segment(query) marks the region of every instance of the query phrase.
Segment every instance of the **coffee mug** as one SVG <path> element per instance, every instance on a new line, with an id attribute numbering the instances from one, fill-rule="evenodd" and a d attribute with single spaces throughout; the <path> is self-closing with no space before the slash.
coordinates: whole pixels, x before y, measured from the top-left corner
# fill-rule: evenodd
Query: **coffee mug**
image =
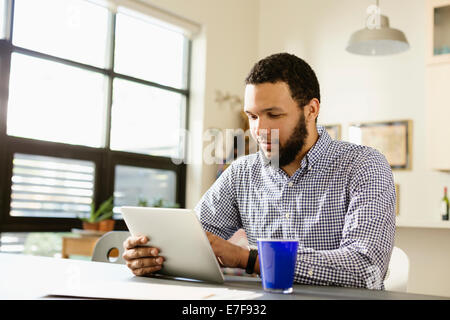
<path id="1" fill-rule="evenodd" d="M 260 267 L 260 274 L 262 279 L 263 289 L 268 292 L 277 293 L 291 293 L 293 290 L 292 285 L 293 287 L 294 274 L 297 257 L 298 241 L 290 239 L 264 239 L 257 239 L 258 249 L 258 256 Z"/>

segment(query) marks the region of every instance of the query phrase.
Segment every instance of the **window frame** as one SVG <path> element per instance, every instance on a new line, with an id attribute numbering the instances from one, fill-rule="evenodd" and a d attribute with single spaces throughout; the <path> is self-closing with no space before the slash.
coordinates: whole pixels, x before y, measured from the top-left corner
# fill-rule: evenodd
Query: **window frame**
<path id="1" fill-rule="evenodd" d="M 115 173 L 115 165 L 125 165 L 146 168 L 172 170 L 176 175 L 176 201 L 181 207 L 185 207 L 186 186 L 186 163 L 175 165 L 169 157 L 155 156 L 114 150 L 110 150 L 112 100 L 113 96 L 113 79 L 118 78 L 178 93 L 185 97 L 185 129 L 188 130 L 191 47 L 192 43 L 190 39 L 185 36 L 184 55 L 185 77 L 186 89 L 180 89 L 114 72 L 114 54 L 116 19 L 116 12 L 108 10 L 108 35 L 107 48 L 108 60 L 105 69 L 54 56 L 13 45 L 12 40 L 14 21 L 14 0 L 7 1 L 6 23 L 7 37 L 0 40 L 0 232 L 66 231 L 81 227 L 81 221 L 76 218 L 12 217 L 10 213 L 13 161 L 14 153 L 20 153 L 92 161 L 95 165 L 94 202 L 98 205 L 114 193 Z M 7 112 L 11 58 L 13 52 L 19 53 L 103 74 L 107 78 L 106 121 L 105 147 L 98 148 L 39 140 L 11 136 L 7 136 Z M 124 220 L 116 220 L 115 230 L 127 230 Z M 187 140 L 183 147 L 186 148 Z"/>

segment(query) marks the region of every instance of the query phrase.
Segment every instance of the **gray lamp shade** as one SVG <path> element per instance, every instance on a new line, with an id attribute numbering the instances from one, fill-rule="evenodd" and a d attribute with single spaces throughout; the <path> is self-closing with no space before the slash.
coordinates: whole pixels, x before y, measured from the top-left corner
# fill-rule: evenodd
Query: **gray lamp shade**
<path id="1" fill-rule="evenodd" d="M 357 31 L 352 34 L 346 49 L 348 52 L 361 55 L 376 56 L 393 54 L 405 51 L 409 48 L 409 44 L 403 32 L 399 30 L 390 28 L 389 25 L 389 18 L 381 14 L 380 19 L 380 28 L 376 28 L 372 29 L 366 28 Z"/>

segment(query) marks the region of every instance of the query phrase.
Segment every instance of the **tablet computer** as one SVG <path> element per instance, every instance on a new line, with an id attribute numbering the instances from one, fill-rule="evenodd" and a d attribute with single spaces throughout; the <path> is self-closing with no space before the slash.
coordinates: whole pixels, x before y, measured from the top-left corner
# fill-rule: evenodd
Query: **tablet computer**
<path id="1" fill-rule="evenodd" d="M 155 247 L 160 250 L 160 255 L 165 258 L 162 269 L 157 274 L 181 278 L 185 278 L 220 283 L 224 283 L 224 276 L 207 237 L 194 210 L 184 209 L 134 207 L 123 206 L 121 211 L 126 224 L 130 232 L 134 236 L 147 236 L 149 239 L 147 246 Z"/>

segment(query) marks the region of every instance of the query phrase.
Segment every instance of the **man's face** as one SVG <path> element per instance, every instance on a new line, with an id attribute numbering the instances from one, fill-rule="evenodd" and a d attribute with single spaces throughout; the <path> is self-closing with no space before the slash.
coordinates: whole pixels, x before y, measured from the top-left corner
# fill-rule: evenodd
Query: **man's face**
<path id="1" fill-rule="evenodd" d="M 275 83 L 264 83 L 254 85 L 250 84 L 246 86 L 245 95 L 245 103 L 244 110 L 248 116 L 251 134 L 262 150 L 268 159 L 279 156 L 279 166 L 282 167 L 292 162 L 303 146 L 308 133 L 307 132 L 304 114 L 302 110 L 291 96 L 288 85 L 284 82 L 279 82 Z M 278 130 L 278 145 L 279 153 L 275 145 L 270 142 L 277 143 L 276 138 L 271 136 L 271 130 Z"/>

